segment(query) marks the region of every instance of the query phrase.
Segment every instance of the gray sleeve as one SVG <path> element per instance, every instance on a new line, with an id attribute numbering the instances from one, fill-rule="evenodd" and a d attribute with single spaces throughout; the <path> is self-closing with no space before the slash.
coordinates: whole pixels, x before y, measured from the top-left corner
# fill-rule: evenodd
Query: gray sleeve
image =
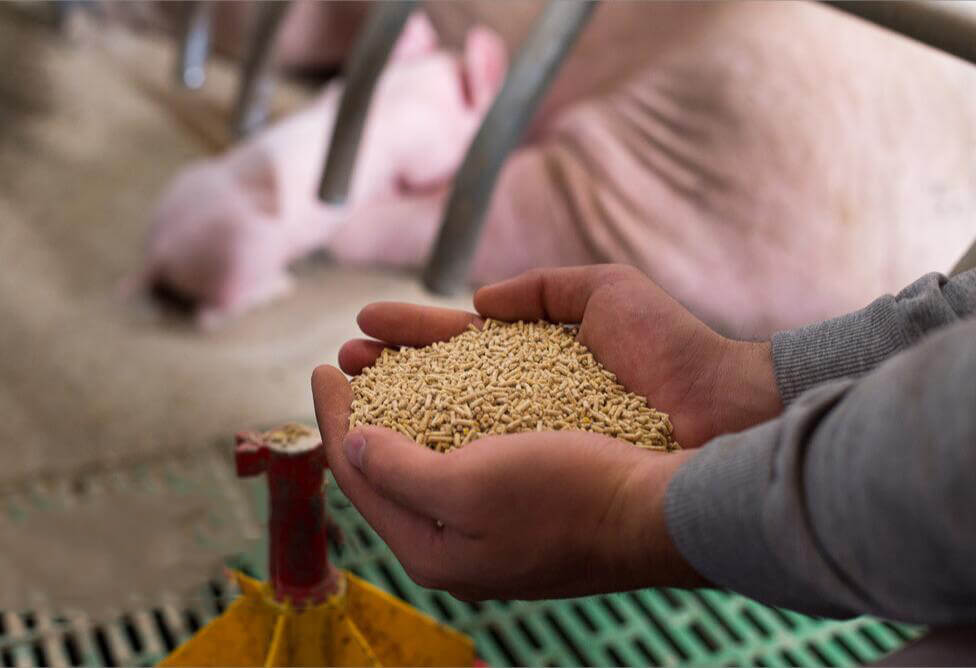
<path id="1" fill-rule="evenodd" d="M 831 617 L 870 613 L 901 620 L 935 624 L 976 623 L 976 319 L 969 319 L 934 333 L 915 346 L 893 357 L 864 377 L 830 382 L 801 395 L 781 417 L 743 432 L 716 438 L 679 470 L 666 492 L 668 529 L 682 555 L 708 580 L 767 603 Z"/>
<path id="2" fill-rule="evenodd" d="M 871 370 L 890 356 L 912 345 L 927 333 L 976 312 L 976 270 L 969 270 L 949 279 L 937 273 L 927 274 L 904 289 L 898 295 L 881 297 L 862 310 L 802 328 L 775 333 L 771 342 L 777 383 L 785 406 L 805 391 L 819 384 L 838 378 L 859 376 Z"/>

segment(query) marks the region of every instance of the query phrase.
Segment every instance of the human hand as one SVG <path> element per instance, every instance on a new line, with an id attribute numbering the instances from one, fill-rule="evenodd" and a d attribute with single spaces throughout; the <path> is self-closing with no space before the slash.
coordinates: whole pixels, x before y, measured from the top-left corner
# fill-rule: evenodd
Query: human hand
<path id="1" fill-rule="evenodd" d="M 410 576 L 422 586 L 447 590 L 461 599 L 566 597 L 658 585 L 689 586 L 706 584 L 679 555 L 667 532 L 664 516 L 664 495 L 671 476 L 694 451 L 667 454 L 650 452 L 599 434 L 580 432 L 539 432 L 485 437 L 445 456 L 426 449 L 396 432 L 374 426 L 347 432 L 352 392 L 346 378 L 334 367 L 322 366 L 315 370 L 312 382 L 316 413 L 331 470 L 343 491 L 394 552 Z"/>
<path id="2" fill-rule="evenodd" d="M 720 434 L 738 431 L 780 414 L 782 406 L 773 374 L 769 343 L 736 342 L 718 335 L 636 269 L 619 265 L 599 265 L 579 267 L 533 270 L 515 278 L 479 289 L 473 300 L 479 315 L 507 321 L 542 319 L 557 322 L 580 323 L 578 338 L 604 367 L 612 371 L 627 390 L 648 398 L 649 405 L 670 415 L 676 440 L 684 447 L 696 447 Z M 358 320 L 361 330 L 379 341 L 354 340 L 341 348 L 338 361 L 345 372 L 355 375 L 374 362 L 385 345 L 423 346 L 462 333 L 469 323 L 481 324 L 480 316 L 453 310 L 390 303 L 370 304 L 360 312 Z"/>

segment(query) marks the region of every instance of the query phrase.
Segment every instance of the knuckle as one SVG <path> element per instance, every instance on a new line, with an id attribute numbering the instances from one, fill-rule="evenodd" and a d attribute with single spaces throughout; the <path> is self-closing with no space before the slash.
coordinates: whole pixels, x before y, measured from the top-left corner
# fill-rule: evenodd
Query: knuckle
<path id="1" fill-rule="evenodd" d="M 361 470 L 364 476 L 377 492 L 388 499 L 399 499 L 401 494 L 402 486 L 396 471 L 392 469 L 384 457 L 375 456 L 375 452 L 371 455 L 368 446 L 363 453 L 362 466 Z"/>

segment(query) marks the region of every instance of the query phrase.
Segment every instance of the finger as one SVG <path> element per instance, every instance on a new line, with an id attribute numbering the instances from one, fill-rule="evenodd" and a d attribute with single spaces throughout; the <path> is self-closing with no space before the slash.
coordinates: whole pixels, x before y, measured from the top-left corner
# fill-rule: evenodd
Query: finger
<path id="1" fill-rule="evenodd" d="M 341 347 L 338 356 L 339 367 L 348 375 L 358 375 L 365 368 L 372 365 L 385 349 L 391 348 L 382 342 L 364 339 L 356 339 L 347 342 Z"/>
<path id="2" fill-rule="evenodd" d="M 369 336 L 391 344 L 407 346 L 425 346 L 437 341 L 444 341 L 464 331 L 470 323 L 481 328 L 483 321 L 478 315 L 458 310 L 392 302 L 377 302 L 363 307 L 356 319 L 362 331 Z"/>
<path id="3" fill-rule="evenodd" d="M 395 431 L 379 427 L 362 427 L 350 433 L 345 448 L 345 455 L 374 489 L 382 495 L 407 509 L 419 514 L 457 527 L 456 520 L 463 516 L 462 509 L 467 507 L 466 496 L 469 485 L 465 484 L 466 475 L 457 465 L 461 455 L 446 455 L 429 450 Z"/>
<path id="4" fill-rule="evenodd" d="M 312 392 L 316 418 L 322 438 L 327 450 L 327 454 L 331 454 L 330 449 L 340 443 L 347 433 L 353 395 L 351 386 L 343 374 L 335 367 L 323 365 L 316 368 L 312 375 Z M 330 456 L 329 460 L 330 468 L 332 463 Z"/>
<path id="5" fill-rule="evenodd" d="M 582 319 L 588 300 L 595 290 L 627 278 L 633 278 L 640 274 L 635 269 L 621 265 L 593 265 L 587 266 L 532 270 L 514 278 L 481 288 L 474 294 L 474 304 L 477 311 L 484 316 L 508 321 L 521 320 L 533 321 L 541 319 L 553 322 L 575 323 Z"/>

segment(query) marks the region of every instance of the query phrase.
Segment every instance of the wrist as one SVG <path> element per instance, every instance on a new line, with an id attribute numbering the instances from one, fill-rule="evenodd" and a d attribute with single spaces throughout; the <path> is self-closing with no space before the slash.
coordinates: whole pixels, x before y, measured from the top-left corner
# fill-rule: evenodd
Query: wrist
<path id="1" fill-rule="evenodd" d="M 660 455 L 647 453 L 630 478 L 624 497 L 628 515 L 622 536 L 618 535 L 614 541 L 625 552 L 620 561 L 626 565 L 629 589 L 656 586 L 691 587 L 707 586 L 708 582 L 694 569 L 678 550 L 668 531 L 666 517 L 667 490 L 673 477 L 681 467 L 698 454 L 698 450 L 684 450 L 673 453 Z"/>
<path id="2" fill-rule="evenodd" d="M 767 341 L 755 342 L 727 340 L 726 351 L 719 361 L 712 399 L 713 411 L 713 436 L 741 431 L 776 417 L 782 413 L 783 405 L 777 384 L 773 365 L 771 343 Z"/>

